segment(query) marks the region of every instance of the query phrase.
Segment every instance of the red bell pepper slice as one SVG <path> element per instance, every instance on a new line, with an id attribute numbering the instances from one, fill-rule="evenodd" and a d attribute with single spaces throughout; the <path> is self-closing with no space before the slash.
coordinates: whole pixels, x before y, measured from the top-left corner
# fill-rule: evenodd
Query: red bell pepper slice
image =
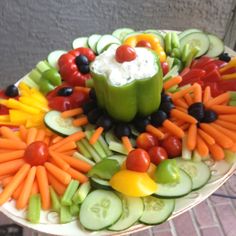
<path id="1" fill-rule="evenodd" d="M 203 67 L 204 66 L 208 63 L 212 61 L 214 61 L 214 59 L 206 56 L 204 56 L 199 59 L 194 61 L 191 67 L 193 69 L 202 69 Z"/>
<path id="2" fill-rule="evenodd" d="M 221 77 L 220 73 L 219 73 L 218 69 L 215 69 L 213 70 L 208 73 L 202 78 L 204 82 L 209 82 L 207 81 L 215 82 L 219 81 Z"/>
<path id="3" fill-rule="evenodd" d="M 232 79 L 228 80 L 220 80 L 219 82 L 219 86 L 220 86 L 222 90 L 227 91 L 236 91 L 236 81 L 235 79 Z"/>

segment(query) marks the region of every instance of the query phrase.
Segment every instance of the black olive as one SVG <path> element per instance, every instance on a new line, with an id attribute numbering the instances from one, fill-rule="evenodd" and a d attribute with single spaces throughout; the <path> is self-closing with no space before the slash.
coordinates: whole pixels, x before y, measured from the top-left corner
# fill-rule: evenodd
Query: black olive
<path id="1" fill-rule="evenodd" d="M 97 108 L 97 103 L 94 101 L 89 101 L 85 103 L 82 105 L 82 106 L 84 114 L 87 114 L 92 110 L 96 108 Z"/>
<path id="2" fill-rule="evenodd" d="M 168 101 L 164 101 L 166 102 L 161 102 L 161 104 L 159 108 L 160 110 L 164 111 L 167 115 L 168 117 L 170 112 L 174 107 L 175 107 L 172 102 Z"/>
<path id="3" fill-rule="evenodd" d="M 11 97 L 15 97 L 19 95 L 19 92 L 17 87 L 13 84 L 11 85 L 10 85 L 6 88 L 5 93 L 6 96 Z"/>
<path id="4" fill-rule="evenodd" d="M 172 100 L 170 96 L 164 93 L 163 92 L 161 96 L 161 100 L 162 104 L 164 102 L 172 102 Z"/>
<path id="5" fill-rule="evenodd" d="M 86 74 L 90 72 L 90 70 L 89 65 L 81 65 L 78 67 L 81 74 Z"/>
<path id="6" fill-rule="evenodd" d="M 80 55 L 76 57 L 75 60 L 76 65 L 79 67 L 83 65 L 88 65 L 89 63 L 89 61 L 87 57 L 83 55 Z"/>
<path id="7" fill-rule="evenodd" d="M 112 128 L 113 124 L 113 122 L 111 118 L 107 115 L 102 115 L 98 120 L 96 123 L 98 127 L 103 127 L 105 132 L 106 131 L 107 131 Z"/>
<path id="8" fill-rule="evenodd" d="M 141 117 L 137 117 L 132 121 L 134 122 L 132 122 L 135 127 L 137 130 L 137 131 L 141 132 L 145 132 L 146 128 L 146 127 L 150 122 L 148 118 Z"/>
<path id="9" fill-rule="evenodd" d="M 201 122 L 204 117 L 205 113 L 205 111 L 204 104 L 200 102 L 196 102 L 198 103 L 193 103 L 193 104 L 189 106 L 188 110 L 188 114 L 192 116 L 200 122 Z"/>
<path id="10" fill-rule="evenodd" d="M 228 62 L 232 59 L 231 58 L 228 54 L 229 53 L 222 53 L 221 55 L 220 53 L 219 59 L 222 61 Z"/>
<path id="11" fill-rule="evenodd" d="M 206 123 L 210 123 L 215 121 L 217 118 L 218 117 L 216 112 L 212 110 L 205 110 L 205 114 L 203 120 L 202 118 L 202 122 Z"/>
<path id="12" fill-rule="evenodd" d="M 91 88 L 89 92 L 89 97 L 94 100 L 98 99 L 96 97 L 96 93 L 94 88 Z"/>
<path id="13" fill-rule="evenodd" d="M 97 124 L 96 123 L 103 113 L 102 109 L 98 108 L 96 108 L 94 109 L 89 112 L 88 112 L 87 116 L 89 123 L 93 124 Z"/>
<path id="14" fill-rule="evenodd" d="M 60 96 L 70 96 L 73 92 L 73 88 L 71 87 L 62 87 L 62 88 L 58 90 L 57 95 Z"/>
<path id="15" fill-rule="evenodd" d="M 160 127 L 167 118 L 167 114 L 163 111 L 161 110 L 159 110 L 151 114 L 151 124 L 156 127 Z"/>
<path id="16" fill-rule="evenodd" d="M 129 125 L 122 123 L 120 123 L 116 125 L 114 129 L 114 133 L 117 138 L 120 139 L 124 136 L 130 137 L 131 135 L 131 127 L 130 129 Z"/>

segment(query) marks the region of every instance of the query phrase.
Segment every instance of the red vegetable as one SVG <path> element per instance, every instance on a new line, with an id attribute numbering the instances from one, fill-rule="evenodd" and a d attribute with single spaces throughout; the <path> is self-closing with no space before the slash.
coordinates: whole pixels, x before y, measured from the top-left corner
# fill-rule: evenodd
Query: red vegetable
<path id="1" fill-rule="evenodd" d="M 122 45 L 117 48 L 115 57 L 118 63 L 119 61 L 119 63 L 128 62 L 134 60 L 136 58 L 136 54 L 135 49 L 130 46 L 126 45 Z"/>
<path id="2" fill-rule="evenodd" d="M 156 137 L 149 133 L 143 132 L 145 133 L 142 133 L 137 137 L 136 142 L 138 148 L 141 148 L 147 151 L 152 147 L 158 145 L 158 141 Z"/>
<path id="3" fill-rule="evenodd" d="M 169 159 L 170 158 L 180 156 L 182 151 L 182 143 L 180 139 L 174 136 L 170 136 L 168 137 L 162 141 L 161 146 L 167 151 Z"/>
<path id="4" fill-rule="evenodd" d="M 168 155 L 166 151 L 163 147 L 157 146 L 153 146 L 155 147 L 150 148 L 148 152 L 152 163 L 155 163 L 153 164 L 157 165 L 164 160 L 168 158 Z"/>

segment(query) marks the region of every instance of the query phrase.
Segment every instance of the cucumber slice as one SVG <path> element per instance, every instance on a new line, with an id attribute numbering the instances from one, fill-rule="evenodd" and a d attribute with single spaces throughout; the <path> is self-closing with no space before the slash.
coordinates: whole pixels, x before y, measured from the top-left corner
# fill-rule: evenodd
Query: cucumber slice
<path id="1" fill-rule="evenodd" d="M 173 199 L 162 199 L 151 196 L 149 196 L 143 198 L 144 206 L 144 210 L 143 214 L 139 220 L 140 222 L 150 225 L 159 224 L 167 220 L 174 210 L 175 206 L 175 200 Z"/>
<path id="2" fill-rule="evenodd" d="M 192 181 L 192 190 L 196 190 L 202 187 L 207 184 L 211 176 L 211 172 L 208 166 L 203 162 L 186 161 L 181 158 L 176 158 L 176 163 L 179 168 L 182 169 L 191 177 Z"/>
<path id="3" fill-rule="evenodd" d="M 176 198 L 181 197 L 186 195 L 192 191 L 192 181 L 189 175 L 184 171 L 180 169 L 179 173 L 180 177 L 178 182 L 177 183 L 169 184 L 158 184 L 158 186 L 157 190 L 153 195 L 158 197 L 169 198 Z"/>
<path id="4" fill-rule="evenodd" d="M 114 142 L 119 144 L 122 145 L 123 145 L 121 141 L 121 140 L 118 139 L 114 134 L 113 130 L 111 130 L 105 133 L 105 139 L 109 146 L 110 144 L 110 142 Z M 130 138 L 130 139 L 132 146 L 136 146 L 136 142 L 134 138 Z"/>
<path id="5" fill-rule="evenodd" d="M 124 41 L 122 40 L 126 37 L 125 36 L 136 31 L 132 30 L 134 29 L 128 28 L 121 28 L 117 29 L 111 34 L 120 40 L 120 41 Z"/>
<path id="6" fill-rule="evenodd" d="M 72 43 L 72 48 L 75 49 L 81 47 L 89 48 L 88 47 L 88 37 L 78 37 L 80 38 L 76 38 Z"/>
<path id="7" fill-rule="evenodd" d="M 44 122 L 47 127 L 54 132 L 61 136 L 67 136 L 72 134 L 81 130 L 81 128 L 79 127 L 74 126 L 72 122 L 73 120 L 73 118 L 62 118 L 60 112 L 53 110 L 52 110 L 48 112 L 47 113 L 44 118 Z"/>
<path id="8" fill-rule="evenodd" d="M 94 34 L 90 36 L 89 35 L 88 42 L 88 46 L 96 53 L 97 53 L 96 48 L 96 46 L 98 42 L 102 36 L 99 34 Z"/>
<path id="9" fill-rule="evenodd" d="M 92 187 L 92 188 L 97 189 L 112 190 L 112 188 L 107 180 L 104 180 L 97 177 L 91 177 L 90 179 L 90 183 Z"/>
<path id="10" fill-rule="evenodd" d="M 203 32 L 201 30 L 197 29 L 188 29 L 178 34 L 179 38 L 180 39 L 184 37 L 189 34 L 197 32 Z"/>
<path id="11" fill-rule="evenodd" d="M 223 54 L 225 47 L 224 49 L 224 44 L 222 40 L 216 36 L 211 34 L 208 34 L 208 37 L 210 42 L 210 46 L 206 54 L 206 56 L 213 57 L 218 57 L 222 52 Z"/>
<path id="12" fill-rule="evenodd" d="M 96 48 L 97 54 L 101 54 L 108 45 L 113 44 L 119 44 L 119 45 L 121 44 L 120 40 L 115 37 L 116 36 L 110 35 L 106 34 L 108 35 L 103 35 L 98 42 Z"/>
<path id="13" fill-rule="evenodd" d="M 112 191 L 100 190 L 96 190 L 92 192 L 91 192 L 82 203 L 79 216 L 80 222 L 86 229 L 91 230 L 100 230 L 108 227 L 113 224 L 118 220 L 122 213 L 122 202 L 118 196 L 114 193 Z"/>
<path id="14" fill-rule="evenodd" d="M 180 39 L 180 47 L 182 52 L 184 47 L 187 44 L 191 45 L 190 46 L 190 48 L 197 47 L 200 49 L 196 56 L 197 57 L 199 57 L 205 54 L 208 50 L 210 45 L 210 41 L 208 37 L 205 33 L 201 32 L 195 32 L 186 35 Z"/>
<path id="15" fill-rule="evenodd" d="M 117 160 L 120 166 L 123 164 L 126 158 L 126 156 L 124 155 L 114 155 L 110 156 L 107 158 Z"/>
<path id="16" fill-rule="evenodd" d="M 66 53 L 68 53 L 64 50 L 56 50 L 52 52 L 48 55 L 47 60 L 49 64 L 50 65 L 58 70 L 59 70 L 58 61 L 61 56 Z"/>
<path id="17" fill-rule="evenodd" d="M 110 230 L 115 231 L 119 231 L 124 230 L 132 226 L 142 215 L 144 210 L 144 206 L 143 202 L 141 198 L 124 196 L 125 195 L 120 195 L 122 202 L 123 209 L 122 214 L 118 221 L 115 224 L 108 228 Z"/>

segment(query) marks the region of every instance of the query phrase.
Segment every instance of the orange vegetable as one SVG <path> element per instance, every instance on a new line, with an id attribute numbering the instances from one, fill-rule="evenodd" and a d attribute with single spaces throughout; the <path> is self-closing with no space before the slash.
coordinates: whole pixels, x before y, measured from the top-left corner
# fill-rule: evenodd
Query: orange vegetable
<path id="1" fill-rule="evenodd" d="M 75 142 L 74 141 L 70 141 L 57 148 L 57 152 L 63 152 L 72 150 L 76 148 L 77 146 Z"/>
<path id="2" fill-rule="evenodd" d="M 74 108 L 76 109 L 67 110 L 61 113 L 61 117 L 64 118 L 72 117 L 78 115 L 83 114 L 83 109 L 81 108 Z"/>
<path id="3" fill-rule="evenodd" d="M 71 166 L 67 163 L 61 158 L 60 158 L 56 152 L 50 150 L 50 152 L 49 150 L 50 155 L 54 161 L 56 165 L 62 169 L 62 170 L 67 171 L 70 167 Z"/>
<path id="4" fill-rule="evenodd" d="M 162 123 L 164 124 L 162 124 L 164 128 L 172 134 L 180 138 L 184 137 L 184 135 L 185 135 L 183 130 L 175 124 L 174 123 L 167 119 Z"/>
<path id="5" fill-rule="evenodd" d="M 146 131 L 152 134 L 156 137 L 161 140 L 162 139 L 165 137 L 165 134 L 152 125 L 148 124 L 146 127 Z"/>
<path id="6" fill-rule="evenodd" d="M 123 136 L 125 137 L 122 137 L 122 142 L 125 148 L 128 152 L 128 153 L 133 150 L 133 148 L 129 138 L 127 136 Z"/>
<path id="7" fill-rule="evenodd" d="M 0 132 L 3 138 L 14 140 L 19 141 L 21 141 L 19 137 L 17 136 L 15 132 L 11 131 L 13 130 L 5 126 L 1 126 L 3 127 L 0 127 Z"/>
<path id="8" fill-rule="evenodd" d="M 213 110 L 218 114 L 236 114 L 236 107 L 223 105 L 212 105 L 211 108 Z"/>
<path id="9" fill-rule="evenodd" d="M 187 148 L 191 151 L 193 151 L 195 149 L 197 141 L 197 126 L 195 124 L 191 124 L 188 130 L 187 137 L 187 144 L 186 142 Z"/>
<path id="10" fill-rule="evenodd" d="M 174 77 L 173 77 L 167 81 L 165 83 L 164 81 L 163 87 L 166 91 L 167 90 L 174 86 L 179 84 L 180 82 L 181 84 L 182 78 L 181 76 L 176 76 Z"/>
<path id="11" fill-rule="evenodd" d="M 185 94 L 184 97 L 185 100 L 189 107 L 190 106 L 194 103 L 192 96 L 189 94 Z"/>
<path id="12" fill-rule="evenodd" d="M 202 102 L 202 88 L 200 84 L 196 83 L 195 85 L 194 94 L 194 102 Z"/>
<path id="13" fill-rule="evenodd" d="M 194 85 L 191 86 L 186 88 L 174 93 L 173 95 L 172 93 L 172 97 L 171 95 L 173 101 L 174 101 L 180 98 L 184 97 L 184 95 L 190 93 L 194 91 L 195 87 Z"/>
<path id="14" fill-rule="evenodd" d="M 226 93 L 221 94 L 214 98 L 209 100 L 209 101 L 204 104 L 205 106 L 210 108 L 211 107 L 215 105 L 219 105 L 225 102 L 228 102 L 230 98 L 230 94 L 228 92 L 224 92 Z"/>
<path id="15" fill-rule="evenodd" d="M 198 123 L 197 122 L 197 120 L 193 117 L 189 115 L 186 113 L 179 111 L 176 109 L 172 109 L 170 112 L 171 116 L 177 119 L 184 120 L 182 121 L 188 122 L 194 124 Z"/>
<path id="16" fill-rule="evenodd" d="M 223 149 L 219 146 L 220 145 L 215 144 L 211 145 L 208 146 L 212 157 L 214 158 L 212 159 L 218 160 L 216 161 L 223 160 L 225 156 Z"/>
<path id="17" fill-rule="evenodd" d="M 202 137 L 201 138 L 208 144 L 211 145 L 215 144 L 215 142 L 214 138 L 213 138 L 204 131 L 200 129 L 198 129 L 198 135 Z"/>
<path id="18" fill-rule="evenodd" d="M 31 190 L 30 195 L 31 196 L 35 194 L 39 193 L 39 189 L 36 177 L 35 179 L 32 186 Z"/>
<path id="19" fill-rule="evenodd" d="M 209 154 L 209 150 L 207 145 L 203 139 L 202 140 L 201 136 L 197 135 L 196 140 L 196 146 L 197 152 L 201 155 L 199 156 L 205 157 Z"/>
<path id="20" fill-rule="evenodd" d="M 46 133 L 44 129 L 39 129 L 35 138 L 35 141 L 43 141 L 46 135 Z"/>
<path id="21" fill-rule="evenodd" d="M 83 116 L 79 118 L 73 120 L 73 125 L 76 126 L 83 126 L 87 124 L 88 124 L 88 120 L 86 116 Z"/>
<path id="22" fill-rule="evenodd" d="M 0 159 L 0 163 L 1 163 L 5 162 L 10 161 L 21 158 L 24 156 L 24 150 L 18 150 L 14 151 L 11 151 L 5 152 L 1 155 Z"/>
<path id="23" fill-rule="evenodd" d="M 69 167 L 68 172 L 72 177 L 72 178 L 77 180 L 81 183 L 87 182 L 88 181 L 88 177 L 87 176 L 72 168 L 70 168 Z"/>
<path id="24" fill-rule="evenodd" d="M 210 86 L 207 86 L 204 91 L 203 98 L 203 102 L 204 104 L 210 100 L 211 98 L 211 90 Z"/>
<path id="25" fill-rule="evenodd" d="M 92 135 L 89 141 L 89 143 L 93 145 L 94 144 L 95 144 L 101 135 L 103 133 L 104 129 L 103 127 L 98 127 Z"/>
<path id="26" fill-rule="evenodd" d="M 0 148 L 3 149 L 9 149 L 14 150 L 25 149 L 27 147 L 26 143 L 22 142 L 23 141 L 11 140 L 13 139 L 0 138 Z"/>
<path id="27" fill-rule="evenodd" d="M 7 161 L 9 162 L 0 163 L 0 176 L 3 175 L 9 175 L 13 174 L 17 172 L 19 168 L 25 164 L 25 161 L 22 159 L 15 159 L 17 160 Z"/>
<path id="28" fill-rule="evenodd" d="M 218 115 L 218 120 L 227 121 L 229 122 L 236 123 L 236 114 L 234 115 L 233 113 L 232 115 L 230 114 L 228 115 Z"/>
<path id="29" fill-rule="evenodd" d="M 236 124 L 226 121 L 218 120 L 217 121 L 216 119 L 215 124 L 217 124 L 225 128 L 236 131 Z"/>
<path id="30" fill-rule="evenodd" d="M 47 172 L 49 182 L 50 184 L 53 188 L 59 195 L 63 195 L 64 191 L 65 193 L 66 187 L 65 185 L 64 185 L 55 178 L 52 174 L 48 173 Z"/>
<path id="31" fill-rule="evenodd" d="M 34 142 L 36 138 L 38 130 L 37 129 L 32 127 L 33 128 L 29 128 L 28 130 L 26 142 L 27 144 L 28 145 Z"/>

